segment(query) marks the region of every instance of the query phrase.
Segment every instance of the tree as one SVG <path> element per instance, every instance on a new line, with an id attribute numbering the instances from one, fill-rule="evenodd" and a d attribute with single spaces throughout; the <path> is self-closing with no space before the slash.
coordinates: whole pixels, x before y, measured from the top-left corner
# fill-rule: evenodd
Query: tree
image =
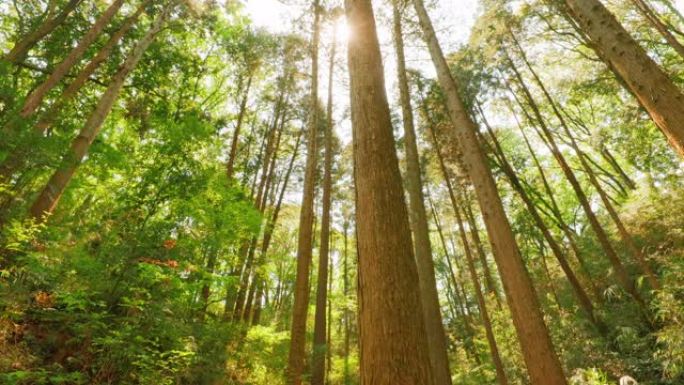
<path id="1" fill-rule="evenodd" d="M 112 80 L 77 137 L 73 140 L 70 148 L 64 156 L 60 165 L 35 200 L 30 209 L 30 217 L 41 223 L 55 208 L 66 187 L 98 134 L 106 118 L 111 110 L 128 75 L 133 71 L 147 49 L 161 29 L 173 8 L 174 2 L 170 2 L 158 15 L 150 28 L 135 46 Z"/>
<path id="2" fill-rule="evenodd" d="M 325 381 L 325 360 L 329 347 L 326 340 L 326 327 L 332 321 L 326 314 L 328 302 L 328 288 L 329 280 L 330 240 L 332 188 L 333 148 L 334 123 L 332 114 L 333 108 L 333 88 L 334 72 L 337 38 L 337 24 L 335 24 L 333 34 L 329 60 L 328 83 L 328 95 L 324 139 L 325 149 L 322 206 L 321 230 L 319 255 L 317 289 L 314 331 L 311 385 L 323 385 Z"/>
<path id="3" fill-rule="evenodd" d="M 354 173 L 356 201 L 357 239 L 359 267 L 359 309 L 361 360 L 361 384 L 368 385 L 411 384 L 420 385 L 433 383 L 422 308 L 408 216 L 404 200 L 387 99 L 385 94 L 383 68 L 371 2 L 367 0 L 345 0 L 347 21 L 355 36 L 348 43 L 348 56 L 351 85 L 350 95 L 351 99 L 354 152 Z"/>
<path id="4" fill-rule="evenodd" d="M 308 128 L 307 156 L 304 183 L 297 251 L 297 264 L 290 346 L 287 374 L 288 384 L 293 385 L 301 385 L 304 368 L 306 334 L 306 324 L 309 302 L 309 274 L 313 248 L 314 193 L 315 177 L 317 161 L 317 129 L 319 120 L 318 91 L 318 48 L 319 50 L 321 8 L 319 0 L 314 0 L 312 5 L 314 17 L 313 26 L 313 34 L 311 50 L 311 85 Z"/>
<path id="5" fill-rule="evenodd" d="M 669 78 L 665 72 L 656 64 L 630 35 L 610 11 L 598 0 L 565 0 L 565 4 L 570 15 L 579 25 L 592 43 L 592 47 L 603 61 L 607 63 L 612 71 L 623 80 L 628 88 L 636 97 L 649 114 L 654 122 L 667 138 L 670 144 L 680 156 L 684 157 L 684 94 Z"/>
<path id="6" fill-rule="evenodd" d="M 468 175 L 474 186 L 487 228 L 490 241 L 507 297 L 508 302 L 532 384 L 556 384 L 563 385 L 567 383 L 561 365 L 555 352 L 536 295 L 502 205 L 494 180 L 476 136 L 478 129 L 468 113 L 458 93 L 457 86 L 450 72 L 425 7 L 421 0 L 413 0 L 423 33 L 429 49 L 442 89 L 447 99 L 446 106 L 454 131 L 449 134 L 454 135 Z"/>
<path id="7" fill-rule="evenodd" d="M 394 1 L 393 8 L 393 34 L 397 60 L 398 82 L 404 132 L 404 147 L 406 158 L 405 182 L 409 198 L 409 214 L 413 237 L 416 262 L 418 271 L 421 295 L 421 301 L 423 307 L 433 379 L 436 385 L 451 385 L 451 379 L 446 340 L 439 301 L 426 212 L 424 202 L 417 142 L 404 54 L 404 46 L 400 5 Z"/>

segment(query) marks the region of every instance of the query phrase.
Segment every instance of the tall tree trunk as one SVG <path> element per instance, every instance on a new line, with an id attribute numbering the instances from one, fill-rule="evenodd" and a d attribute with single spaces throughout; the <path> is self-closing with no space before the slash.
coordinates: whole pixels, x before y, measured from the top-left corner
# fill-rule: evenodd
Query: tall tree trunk
<path id="1" fill-rule="evenodd" d="M 292 171 L 294 167 L 294 163 L 297 157 L 301 141 L 302 131 L 300 131 L 297 137 L 292 155 L 287 169 L 284 176 L 282 185 L 271 217 L 265 227 L 260 254 L 264 259 L 266 256 L 279 215 Z M 261 309 L 258 303 L 254 307 L 254 313 L 252 319 L 252 325 L 258 324 L 260 320 L 260 315 Z M 263 290 L 263 277 L 256 275 L 257 282 L 260 289 Z"/>
<path id="2" fill-rule="evenodd" d="M 451 284 L 447 286 L 453 286 L 453 296 L 459 311 L 465 334 L 463 339 L 466 353 L 474 359 L 479 365 L 480 361 L 477 349 L 473 342 L 475 332 L 471 323 L 471 318 L 469 313 L 466 308 L 466 299 L 461 296 L 459 290 L 463 285 L 459 284 L 449 253 L 441 223 L 434 204 L 428 192 L 428 199 L 430 203 L 431 211 L 432 215 L 445 256 L 444 256 L 448 270 L 448 277 Z M 450 189 L 450 181 L 445 179 Z"/>
<path id="3" fill-rule="evenodd" d="M 567 260 L 563 251 L 552 235 L 548 227 L 544 222 L 539 213 L 536 206 L 525 190 L 516 173 L 508 161 L 499 142 L 487 121 L 483 111 L 477 106 L 493 145 L 492 149 L 499 163 L 500 167 L 509 180 L 510 184 L 523 201 L 528 212 L 532 217 L 536 225 L 542 233 L 544 239 L 550 247 L 559 264 L 572 288 L 578 303 L 585 313 L 588 318 L 600 332 L 605 333 L 606 329 L 605 326 L 596 316 L 592 302 L 580 283 Z"/>
<path id="4" fill-rule="evenodd" d="M 541 179 L 544 189 L 549 200 L 550 204 L 539 196 L 542 203 L 548 206 L 551 212 L 550 218 L 555 221 L 556 225 L 563 233 L 573 251 L 573 253 L 579 264 L 584 276 L 585 281 L 591 288 L 597 302 L 602 303 L 602 294 L 592 278 L 591 272 L 586 261 L 575 240 L 575 234 L 563 218 L 561 211 L 556 201 L 553 190 L 552 190 L 545 172 L 535 152 L 524 129 L 511 105 L 508 106 L 513 114 L 518 128 L 520 132 Z M 523 111 L 530 122 L 534 121 L 525 110 Z"/>
<path id="5" fill-rule="evenodd" d="M 322 206 L 321 230 L 319 255 L 317 289 L 313 344 L 311 385 L 323 385 L 325 381 L 325 358 L 329 348 L 326 343 L 326 327 L 329 320 L 326 315 L 328 277 L 328 268 L 329 256 L 332 189 L 333 141 L 333 91 L 334 65 L 336 49 L 337 26 L 335 23 L 329 60 L 328 83 L 327 122 L 325 129 L 325 149 Z"/>
<path id="6" fill-rule="evenodd" d="M 431 246 L 423 193 L 419 158 L 409 86 L 406 71 L 400 5 L 395 1 L 393 7 L 393 30 L 395 47 L 397 59 L 398 83 L 404 132 L 404 147 L 406 158 L 405 183 L 409 198 L 409 214 L 414 244 L 414 249 L 419 279 L 420 292 L 424 315 L 433 380 L 435 385 L 448 385 L 452 384 L 447 351 L 447 345 L 440 307 Z"/>
<path id="7" fill-rule="evenodd" d="M 642 308 L 646 307 L 645 303 L 638 292 L 633 281 L 612 245 L 603 227 L 600 223 L 585 193 L 570 166 L 561 152 L 538 107 L 525 83 L 510 57 L 508 57 L 509 63 L 522 90 L 528 103 L 532 110 L 536 119 L 538 125 L 541 129 L 540 136 L 549 148 L 575 193 L 584 212 L 602 247 L 607 258 L 608 258 L 619 281 L 628 294 L 630 294 Z"/>
<path id="8" fill-rule="evenodd" d="M 350 347 L 350 327 L 351 317 L 348 306 L 349 284 L 348 256 L 349 252 L 349 239 L 348 235 L 349 227 L 349 223 L 346 219 L 343 225 L 343 241 L 344 245 L 343 258 L 343 293 L 345 301 L 343 316 L 344 320 L 344 343 L 343 352 L 344 356 L 343 375 L 344 385 L 350 385 L 350 365 L 349 361 Z"/>
<path id="9" fill-rule="evenodd" d="M 175 2 L 171 2 L 157 17 L 151 27 L 136 45 L 115 75 L 82 129 L 77 137 L 73 140 L 70 148 L 62 159 L 61 164 L 52 176 L 40 194 L 36 199 L 30 209 L 30 215 L 39 222 L 45 221 L 47 215 L 52 213 L 70 180 L 99 132 L 103 124 L 119 94 L 125 80 L 131 71 L 135 68 L 145 51 L 152 42 L 162 27 Z"/>
<path id="10" fill-rule="evenodd" d="M 228 179 L 232 178 L 234 171 L 234 165 L 237 155 L 239 136 L 246 111 L 246 107 L 253 78 L 253 74 L 250 73 L 244 91 L 240 106 L 235 128 L 233 134 L 230 150 L 226 167 L 226 172 Z"/>
<path id="11" fill-rule="evenodd" d="M 109 7 L 105 10 L 81 39 L 77 45 L 73 48 L 62 62 L 57 65 L 48 78 L 44 81 L 28 95 L 20 112 L 20 115 L 25 118 L 33 114 L 39 107 L 47 93 L 61 81 L 76 64 L 93 42 L 99 37 L 103 30 L 125 2 L 125 0 L 114 0 Z"/>
<path id="12" fill-rule="evenodd" d="M 441 49 L 425 7 L 421 0 L 413 0 L 437 73 L 441 87 L 446 97 L 448 114 L 453 124 L 453 129 L 450 133 L 458 144 L 466 170 L 475 189 L 488 232 L 493 252 L 503 284 L 506 295 L 532 384 L 563 385 L 567 384 L 562 367 L 554 350 L 543 316 L 538 299 L 502 205 L 495 182 L 476 136 L 478 128 L 469 115 L 459 95 L 457 87 Z"/>
<path id="13" fill-rule="evenodd" d="M 398 384 L 429 385 L 433 384 L 428 346 L 408 215 L 402 185 L 385 88 L 382 61 L 371 0 L 345 0 L 347 22 L 354 34 L 348 44 L 348 59 L 351 87 L 350 91 L 353 135 L 357 229 L 360 340 L 361 385 L 393 385 Z"/>
<path id="14" fill-rule="evenodd" d="M 52 18 L 52 12 L 48 12 L 46 19 L 37 27 L 19 40 L 10 51 L 2 58 L 11 63 L 18 64 L 24 61 L 30 49 L 34 47 L 36 43 L 46 36 L 65 21 L 68 16 L 83 0 L 70 0 L 59 13 Z M 48 5 L 48 7 L 55 5 L 52 1 Z"/>
<path id="15" fill-rule="evenodd" d="M 599 0 L 565 0 L 572 18 L 578 23 L 591 41 L 594 48 L 602 59 L 609 63 L 609 67 L 625 82 L 629 89 L 637 98 L 641 104 L 648 112 L 652 119 L 665 135 L 672 146 L 679 155 L 684 157 L 684 95 L 661 68 L 646 53 L 618 21 Z"/>
<path id="16" fill-rule="evenodd" d="M 454 206 L 453 208 L 456 219 L 461 240 L 463 246 L 470 277 L 474 287 L 479 310 L 482 320 L 493 363 L 495 367 L 497 382 L 501 385 L 507 385 L 508 381 L 493 331 L 491 322 L 487 308 L 485 298 L 483 294 L 471 249 L 467 237 L 466 232 L 461 213 L 458 206 Z"/>
<path id="17" fill-rule="evenodd" d="M 307 153 L 302 202 L 300 214 L 297 256 L 297 263 L 290 345 L 287 373 L 287 385 L 301 385 L 305 365 L 306 325 L 309 302 L 309 283 L 310 267 L 312 258 L 314 209 L 314 193 L 317 163 L 317 130 L 319 122 L 318 87 L 318 55 L 320 35 L 321 6 L 319 0 L 313 0 L 313 10 L 314 14 L 312 43 L 311 50 L 311 84 L 309 112 Z"/>
<path id="18" fill-rule="evenodd" d="M 499 308 L 501 307 L 501 299 L 488 263 L 487 258 L 475 219 L 467 192 L 463 188 L 463 194 L 466 199 L 463 203 L 465 216 L 470 230 L 471 236 L 481 264 L 482 264 L 485 278 L 485 283 L 488 293 L 493 294 Z"/>

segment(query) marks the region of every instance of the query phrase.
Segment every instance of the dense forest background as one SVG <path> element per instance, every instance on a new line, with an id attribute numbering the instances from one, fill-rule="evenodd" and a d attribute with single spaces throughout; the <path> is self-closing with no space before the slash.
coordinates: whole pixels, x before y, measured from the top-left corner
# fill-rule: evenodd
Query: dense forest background
<path id="1" fill-rule="evenodd" d="M 458 13 L 459 2 L 375 1 L 359 0 L 284 1 L 294 17 L 274 20 L 281 28 L 255 26 L 242 0 L 0 0 L 0 384 L 314 384 L 417 385 L 486 384 L 581 385 L 632 384 L 682 384 L 684 377 L 684 17 L 673 0 L 481 0 L 471 13 L 476 18 L 470 34 L 452 36 L 439 27 L 449 27 L 439 9 Z"/>

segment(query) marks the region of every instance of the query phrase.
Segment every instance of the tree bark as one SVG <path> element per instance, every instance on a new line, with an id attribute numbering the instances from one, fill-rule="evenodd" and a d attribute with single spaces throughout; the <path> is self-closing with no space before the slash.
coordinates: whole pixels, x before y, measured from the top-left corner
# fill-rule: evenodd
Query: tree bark
<path id="1" fill-rule="evenodd" d="M 441 314 L 431 246 L 423 193 L 419 158 L 413 112 L 411 104 L 409 87 L 406 70 L 400 6 L 396 0 L 393 5 L 393 33 L 397 60 L 398 82 L 404 132 L 404 147 L 406 160 L 405 183 L 409 198 L 409 211 L 410 223 L 413 235 L 415 257 L 418 272 L 421 301 L 423 308 L 433 380 L 435 385 L 452 385 L 448 359 L 446 338 Z"/>
<path id="2" fill-rule="evenodd" d="M 513 320 L 532 384 L 563 385 L 567 384 L 563 370 L 556 354 L 547 328 L 545 324 L 538 299 L 502 205 L 494 180 L 476 136 L 477 127 L 469 115 L 459 95 L 456 83 L 452 77 L 422 0 L 413 0 L 437 73 L 441 87 L 447 99 L 447 111 L 454 128 L 450 134 L 454 136 L 459 147 L 467 173 L 474 186 L 487 229 L 493 252 L 500 274 Z"/>
<path id="3" fill-rule="evenodd" d="M 145 51 L 152 42 L 162 27 L 175 2 L 171 2 L 157 17 L 151 27 L 136 45 L 115 75 L 82 129 L 77 137 L 73 140 L 70 148 L 63 158 L 61 164 L 52 176 L 40 194 L 34 202 L 30 209 L 30 216 L 39 222 L 45 221 L 47 216 L 52 213 L 69 182 L 94 141 L 119 94 L 125 80 L 130 73 L 137 65 Z"/>
<path id="4" fill-rule="evenodd" d="M 433 384 L 416 264 L 414 256 L 408 215 L 404 197 L 385 88 L 381 54 L 370 0 L 345 0 L 347 21 L 354 34 L 348 44 L 348 57 L 353 134 L 357 229 L 360 340 L 361 385 L 393 385 L 398 384 L 429 385 Z"/>
<path id="5" fill-rule="evenodd" d="M 312 43 L 311 50 L 311 85 L 308 130 L 307 156 L 304 181 L 302 204 L 300 213 L 297 258 L 297 263 L 290 345 L 287 373 L 287 385 L 301 385 L 304 368 L 306 337 L 306 325 L 309 302 L 309 274 L 312 257 L 313 237 L 314 205 L 314 193 L 317 159 L 317 130 L 319 121 L 318 90 L 318 54 L 320 35 L 320 28 L 321 8 L 319 0 L 313 0 L 313 10 L 314 14 Z"/>
<path id="6" fill-rule="evenodd" d="M 680 156 L 684 158 L 684 95 L 661 68 L 653 61 L 618 21 L 599 0 L 565 0 L 572 18 L 576 21 L 592 42 L 592 47 L 604 61 L 608 62 L 610 67 L 626 84 L 649 114 L 654 122 L 666 136 L 671 145 Z"/>
<path id="7" fill-rule="evenodd" d="M 335 25 L 332 40 L 333 40 L 330 55 L 328 78 L 327 123 L 325 127 L 325 146 L 324 167 L 321 228 L 319 255 L 317 289 L 313 344 L 311 385 L 323 385 L 325 381 L 325 358 L 327 354 L 328 347 L 326 343 L 326 326 L 329 321 L 326 314 L 326 308 L 328 296 L 328 271 L 330 236 L 332 181 L 333 149 L 333 119 L 332 115 L 333 103 L 333 92 L 334 64 L 336 49 L 337 26 Z"/>

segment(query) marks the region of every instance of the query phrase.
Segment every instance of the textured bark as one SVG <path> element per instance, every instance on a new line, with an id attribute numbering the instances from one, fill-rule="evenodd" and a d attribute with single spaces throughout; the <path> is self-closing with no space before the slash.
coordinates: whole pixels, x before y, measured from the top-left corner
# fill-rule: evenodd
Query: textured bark
<path id="1" fill-rule="evenodd" d="M 47 93 L 59 83 L 78 62 L 93 42 L 99 37 L 103 30 L 108 24 L 124 3 L 126 0 L 115 0 L 110 5 L 95 22 L 78 43 L 69 53 L 64 60 L 57 65 L 47 79 L 45 80 L 28 95 L 20 112 L 20 115 L 25 118 L 31 115 L 38 109 Z"/>
<path id="2" fill-rule="evenodd" d="M 409 86 L 406 71 L 403 36 L 399 6 L 396 1 L 393 7 L 393 27 L 394 41 L 397 59 L 398 83 L 404 133 L 404 147 L 406 158 L 405 183 L 409 199 L 409 216 L 413 236 L 415 257 L 419 278 L 421 301 L 423 308 L 434 385 L 448 385 L 452 384 L 447 351 L 447 345 L 440 307 L 427 219 L 423 193 L 419 158 L 413 112 L 411 104 Z"/>
<path id="3" fill-rule="evenodd" d="M 357 229 L 360 341 L 360 361 L 361 385 L 393 385 L 398 384 L 433 385 L 419 286 L 408 215 L 404 197 L 385 88 L 381 54 L 370 0 L 345 0 L 348 25 L 355 32 L 348 44 L 348 57 L 353 134 Z"/>
<path id="4" fill-rule="evenodd" d="M 561 152 L 538 107 L 518 70 L 509 57 L 509 64 L 515 75 L 529 105 L 533 112 L 541 132 L 539 132 L 540 136 L 554 156 L 561 169 L 574 191 L 583 210 L 603 249 L 613 268 L 615 274 L 618 280 L 627 293 L 631 295 L 642 308 L 646 306 L 635 285 L 631 277 L 611 243 L 608 236 L 603 227 L 600 223 L 588 199 L 577 178 Z"/>
<path id="5" fill-rule="evenodd" d="M 72 142 L 71 147 L 64 156 L 59 166 L 30 208 L 30 215 L 39 222 L 45 221 L 47 215 L 52 213 L 69 182 L 94 141 L 119 94 L 125 80 L 130 73 L 137 65 L 145 51 L 152 42 L 162 27 L 175 2 L 171 2 L 157 17 L 150 28 L 133 49 L 111 81 L 98 103 L 78 135 Z"/>
<path id="6" fill-rule="evenodd" d="M 334 63 L 336 51 L 336 41 L 337 31 L 336 26 L 333 35 L 333 44 L 331 48 L 328 77 L 327 123 L 325 129 L 324 145 L 325 149 L 323 187 L 321 229 L 319 255 L 317 289 L 313 344 L 311 385 L 323 385 L 325 378 L 325 358 L 329 348 L 326 343 L 326 327 L 329 320 L 326 314 L 326 306 L 328 298 L 328 274 L 330 236 L 331 208 L 333 149 L 333 119 L 332 115 L 333 103 L 333 91 Z"/>
<path id="7" fill-rule="evenodd" d="M 476 135 L 478 128 L 469 115 L 459 95 L 456 83 L 452 77 L 422 0 L 413 0 L 437 73 L 440 84 L 447 100 L 447 111 L 453 125 L 453 131 L 449 131 L 458 145 L 466 171 L 475 189 L 487 230 L 513 319 L 532 384 L 563 385 L 567 384 L 563 370 L 556 354 L 547 328 L 545 324 L 538 299 L 502 205 L 496 185 Z"/>
<path id="8" fill-rule="evenodd" d="M 226 174 L 229 179 L 233 177 L 235 160 L 236 160 L 238 147 L 239 137 L 241 131 L 242 125 L 246 111 L 246 107 L 253 78 L 251 73 L 247 81 L 242 100 L 240 104 L 239 111 L 236 124 L 231 143 L 231 146 L 226 167 Z"/>
<path id="9" fill-rule="evenodd" d="M 292 316 L 291 335 L 287 374 L 287 385 L 301 385 L 305 363 L 306 325 L 309 302 L 309 278 L 313 244 L 314 194 L 317 159 L 317 130 L 319 121 L 318 94 L 318 54 L 320 34 L 320 24 L 321 12 L 319 0 L 313 0 L 313 6 L 314 16 L 311 52 L 311 86 L 309 111 L 307 155 L 303 191 L 303 196 L 300 214 L 297 256 L 297 265 Z"/>
<path id="10" fill-rule="evenodd" d="M 598 54 L 620 78 L 622 78 L 630 90 L 648 112 L 654 122 L 666 136 L 671 145 L 680 156 L 684 157 L 684 94 L 669 78 L 665 72 L 655 63 L 599 0 L 565 0 L 571 15 L 589 38 Z"/>
<path id="11" fill-rule="evenodd" d="M 68 16 L 83 0 L 70 0 L 59 13 L 53 16 L 52 12 L 48 13 L 46 20 L 25 36 L 20 39 L 9 52 L 2 59 L 15 64 L 18 64 L 26 58 L 30 49 L 34 47 L 36 43 L 46 36 L 65 21 Z M 52 6 L 52 3 L 47 6 Z"/>

